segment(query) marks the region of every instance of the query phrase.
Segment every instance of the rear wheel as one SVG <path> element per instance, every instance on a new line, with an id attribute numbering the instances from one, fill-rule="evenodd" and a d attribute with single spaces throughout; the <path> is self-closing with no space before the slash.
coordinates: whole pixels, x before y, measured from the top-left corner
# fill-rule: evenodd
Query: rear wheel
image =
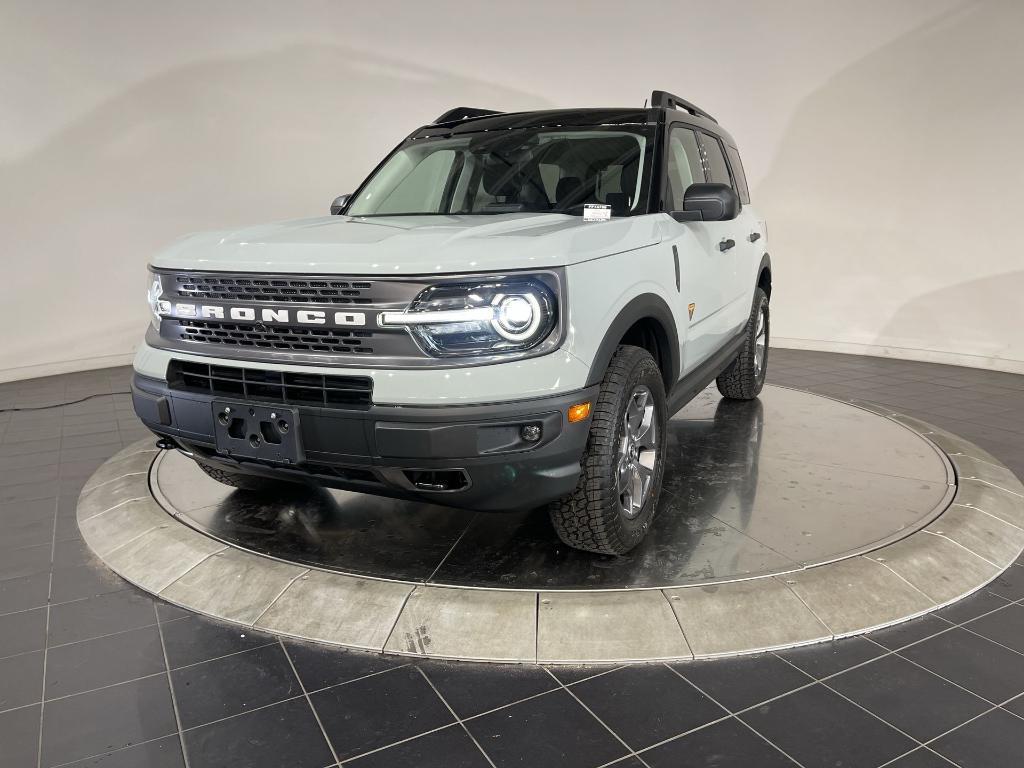
<path id="1" fill-rule="evenodd" d="M 196 460 L 196 464 L 211 478 L 225 485 L 248 491 L 265 491 L 280 487 L 282 482 L 272 479 L 238 472 L 207 464 Z"/>
<path id="2" fill-rule="evenodd" d="M 721 394 L 729 399 L 748 400 L 756 398 L 762 390 L 766 376 L 769 350 L 770 328 L 770 317 L 768 297 L 761 288 L 757 287 L 750 316 L 748 320 L 744 342 L 735 360 L 718 376 L 716 383 Z"/>
<path id="3" fill-rule="evenodd" d="M 653 519 L 660 494 L 664 463 L 667 409 L 661 374 L 652 356 L 644 349 L 632 346 L 620 346 L 608 367 L 593 412 L 588 440 L 576 489 L 572 494 L 550 505 L 549 510 L 553 525 L 561 540 L 573 548 L 603 554 L 624 555 L 642 540 Z"/>

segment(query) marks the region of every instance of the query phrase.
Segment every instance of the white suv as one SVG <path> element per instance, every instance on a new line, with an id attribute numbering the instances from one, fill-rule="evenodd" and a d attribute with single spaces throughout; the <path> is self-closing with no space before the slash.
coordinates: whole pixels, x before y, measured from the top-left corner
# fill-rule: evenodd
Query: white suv
<path id="1" fill-rule="evenodd" d="M 767 363 L 771 272 L 763 224 L 753 210 L 735 141 L 708 114 L 676 96 L 655 90 L 649 108 L 560 110 L 513 113 L 457 108 L 414 132 L 390 153 L 353 195 L 336 199 L 330 216 L 191 236 L 154 258 L 147 287 L 154 320 L 134 361 L 133 402 L 138 416 L 169 446 L 179 447 L 215 479 L 248 491 L 285 479 L 493 512 L 547 505 L 557 534 L 569 546 L 610 555 L 626 553 L 644 537 L 657 506 L 665 460 L 667 419 L 714 379 L 726 398 L 754 399 L 763 385 Z"/>

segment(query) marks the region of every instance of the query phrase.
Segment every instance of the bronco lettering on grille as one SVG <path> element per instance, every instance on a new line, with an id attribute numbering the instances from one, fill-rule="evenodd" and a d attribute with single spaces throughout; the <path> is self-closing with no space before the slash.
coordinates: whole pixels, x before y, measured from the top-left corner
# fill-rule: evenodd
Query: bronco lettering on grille
<path id="1" fill-rule="evenodd" d="M 242 322 L 279 323 L 305 325 L 331 325 L 349 327 L 362 327 L 366 325 L 365 313 L 359 312 L 312 310 L 303 309 L 238 307 L 215 305 L 161 302 L 161 309 L 166 314 L 176 318 L 232 320 Z"/>

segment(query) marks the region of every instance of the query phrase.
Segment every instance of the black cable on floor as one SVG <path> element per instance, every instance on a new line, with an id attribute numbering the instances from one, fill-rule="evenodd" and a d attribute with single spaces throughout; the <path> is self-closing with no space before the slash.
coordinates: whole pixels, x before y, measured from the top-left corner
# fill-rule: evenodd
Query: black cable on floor
<path id="1" fill-rule="evenodd" d="M 0 413 L 43 410 L 66 406 L 81 403 L 94 398 L 101 397 L 106 397 L 116 395 L 130 395 L 131 391 L 117 391 L 119 392 L 101 393 L 92 394 L 76 400 L 39 406 L 19 407 L 4 408 L 0 409 Z"/>

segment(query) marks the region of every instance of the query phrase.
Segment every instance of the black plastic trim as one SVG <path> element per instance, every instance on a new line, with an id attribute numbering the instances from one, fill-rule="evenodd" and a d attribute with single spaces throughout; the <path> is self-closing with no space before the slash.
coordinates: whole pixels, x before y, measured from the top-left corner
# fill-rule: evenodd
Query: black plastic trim
<path id="1" fill-rule="evenodd" d="M 672 389 L 668 396 L 668 410 L 670 416 L 677 412 L 708 386 L 726 368 L 731 364 L 738 354 L 746 338 L 746 330 L 744 329 L 719 350 L 689 373 L 684 376 Z"/>
<path id="2" fill-rule="evenodd" d="M 765 252 L 762 257 L 757 272 L 757 276 L 758 284 L 760 284 L 760 278 L 763 272 L 767 269 L 769 282 L 768 289 L 766 292 L 770 302 L 771 294 L 771 286 L 772 268 L 771 259 L 769 253 Z"/>
<path id="3" fill-rule="evenodd" d="M 716 123 L 719 122 L 708 113 L 690 102 L 678 96 L 664 91 L 654 90 L 651 97 L 651 106 L 657 108 L 675 109 L 680 108 L 692 114 L 712 121 Z"/>
<path id="4" fill-rule="evenodd" d="M 434 124 L 439 124 L 464 120 L 467 119 L 502 114 L 497 110 L 483 108 L 463 107 L 456 107 L 447 111 L 434 120 Z"/>
<path id="5" fill-rule="evenodd" d="M 661 361 L 663 378 L 668 389 L 678 380 L 680 367 L 678 337 L 674 317 L 668 304 L 659 296 L 648 293 L 636 297 L 623 308 L 609 326 L 602 340 L 591 366 L 587 382 L 588 386 L 598 384 L 602 381 L 605 371 L 622 339 L 631 326 L 646 318 L 652 318 L 660 325 L 665 337 L 659 347 L 663 347 L 662 353 L 667 359 Z"/>
<path id="6" fill-rule="evenodd" d="M 362 410 L 290 405 L 301 428 L 303 465 L 286 466 L 244 456 L 236 457 L 217 454 L 213 402 L 247 404 L 240 398 L 223 398 L 201 393 L 173 391 L 163 381 L 135 374 L 132 384 L 133 405 L 142 422 L 159 437 L 170 438 L 199 460 L 249 474 L 318 483 L 326 486 L 397 497 L 418 499 L 484 511 L 502 511 L 535 507 L 561 497 L 574 489 L 591 422 L 568 423 L 566 412 L 571 405 L 598 397 L 597 386 L 531 400 L 455 406 L 373 406 Z M 455 471 L 464 473 L 468 483 L 456 489 L 414 489 L 404 472 Z M 521 438 L 521 427 L 528 424 L 542 426 L 542 438 L 532 443 Z M 163 400 L 170 408 L 171 424 L 161 423 L 157 404 Z"/>

